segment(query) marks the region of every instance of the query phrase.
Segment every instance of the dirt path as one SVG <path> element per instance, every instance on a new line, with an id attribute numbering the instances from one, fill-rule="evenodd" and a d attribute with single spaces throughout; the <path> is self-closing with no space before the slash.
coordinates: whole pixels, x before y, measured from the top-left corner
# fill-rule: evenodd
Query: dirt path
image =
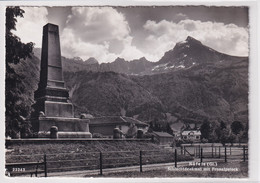
<path id="1" fill-rule="evenodd" d="M 87 176 L 91 177 L 91 175 L 98 175 L 100 172 L 99 168 L 98 170 L 94 170 L 76 171 L 58 172 L 48 173 L 48 177 L 83 177 Z M 134 171 L 138 171 L 140 170 L 140 166 L 132 166 L 130 167 L 125 167 L 111 168 L 103 169 L 103 174 L 109 173 L 120 172 Z M 158 169 L 167 168 L 171 166 L 173 167 L 174 165 L 174 163 L 163 163 L 159 164 L 155 164 L 143 165 L 142 167 L 143 171 L 154 169 Z M 178 167 L 186 166 L 192 161 L 186 161 L 184 162 L 178 162 Z"/>

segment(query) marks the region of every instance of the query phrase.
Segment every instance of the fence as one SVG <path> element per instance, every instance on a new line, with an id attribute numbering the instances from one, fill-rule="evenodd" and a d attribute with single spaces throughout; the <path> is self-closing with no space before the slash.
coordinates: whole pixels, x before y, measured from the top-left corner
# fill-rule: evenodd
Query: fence
<path id="1" fill-rule="evenodd" d="M 113 151 L 93 152 L 75 153 L 77 152 L 69 153 L 46 154 L 44 155 L 40 154 L 30 155 L 6 155 L 7 159 L 20 163 L 6 163 L 6 168 L 10 175 L 11 176 L 23 175 L 24 174 L 29 174 L 37 176 L 44 173 L 44 176 L 47 177 L 48 173 L 55 172 L 77 171 L 80 170 L 99 170 L 99 174 L 102 175 L 104 169 L 122 167 L 137 166 L 141 173 L 143 171 L 144 165 L 162 163 L 168 163 L 172 162 L 177 168 L 177 161 L 182 161 L 193 160 L 190 156 L 181 155 L 179 150 L 175 149 L 175 152 L 170 151 L 166 150 L 151 150 L 129 151 Z M 20 167 L 24 168 L 24 171 L 11 171 L 16 169 Z M 43 160 L 40 159 L 43 157 Z"/>
<path id="2" fill-rule="evenodd" d="M 33 174 L 35 174 L 36 178 L 38 174 L 43 173 L 44 173 L 45 177 L 47 177 L 47 165 L 46 156 L 44 153 L 43 157 L 43 161 L 31 162 L 13 163 L 6 163 L 6 170 L 9 174 L 9 176 L 23 174 L 30 174 L 32 178 Z M 35 165 L 35 169 L 33 169 L 25 170 L 25 166 L 26 168 L 27 166 L 34 167 Z M 43 169 L 39 168 L 42 166 L 43 166 Z"/>
<path id="3" fill-rule="evenodd" d="M 220 159 L 224 159 L 225 162 L 229 161 L 227 160 L 234 161 L 244 161 L 248 160 L 248 147 L 246 146 L 241 147 L 229 146 L 182 146 L 181 150 L 181 154 L 187 155 L 186 154 L 196 158 L 200 158 L 201 162 L 204 159 L 211 159 L 215 158 Z"/>
<path id="4" fill-rule="evenodd" d="M 9 173 L 10 171 L 10 176 L 29 174 L 37 176 L 44 173 L 45 178 L 51 172 L 60 172 L 86 170 L 99 170 L 99 174 L 103 175 L 103 169 L 122 167 L 139 166 L 139 171 L 143 172 L 144 165 L 162 163 L 172 163 L 175 167 L 179 166 L 177 162 L 184 161 L 189 161 L 194 158 L 192 157 L 199 158 L 201 162 L 205 161 L 208 159 L 216 158 L 224 162 L 233 161 L 235 160 L 244 161 L 248 160 L 248 147 L 244 146 L 242 147 L 216 147 L 212 146 L 208 147 L 194 146 L 188 146 L 177 149 L 176 148 L 172 151 L 166 150 L 151 150 L 129 151 L 119 151 L 87 152 L 58 153 L 54 154 L 17 155 L 6 155 L 7 159 L 14 161 L 17 163 L 10 162 L 6 163 L 6 168 Z M 13 171 L 15 170 L 19 170 L 19 167 L 23 167 L 22 171 Z"/>

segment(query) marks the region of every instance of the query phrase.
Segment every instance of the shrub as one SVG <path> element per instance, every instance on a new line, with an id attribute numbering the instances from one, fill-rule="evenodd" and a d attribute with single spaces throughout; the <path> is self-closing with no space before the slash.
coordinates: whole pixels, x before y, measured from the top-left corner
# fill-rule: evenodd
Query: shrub
<path id="1" fill-rule="evenodd" d="M 92 137 L 95 138 L 103 138 L 103 135 L 99 133 L 93 133 Z"/>
<path id="2" fill-rule="evenodd" d="M 178 139 L 175 141 L 176 147 L 180 147 L 182 143 L 183 145 L 184 141 L 182 139 Z"/>
<path id="3" fill-rule="evenodd" d="M 188 139 L 183 141 L 185 142 L 183 143 L 189 144 L 193 144 L 193 140 Z"/>
<path id="4" fill-rule="evenodd" d="M 152 138 L 153 136 L 153 134 L 148 132 L 144 134 L 143 133 L 143 138 Z"/>
<path id="5" fill-rule="evenodd" d="M 208 140 L 204 138 L 200 141 L 204 144 L 204 143 L 208 143 Z"/>

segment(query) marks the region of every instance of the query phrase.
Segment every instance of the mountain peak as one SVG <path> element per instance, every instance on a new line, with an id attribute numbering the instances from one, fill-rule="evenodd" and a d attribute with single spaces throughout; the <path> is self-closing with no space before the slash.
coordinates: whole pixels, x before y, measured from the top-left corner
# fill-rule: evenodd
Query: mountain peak
<path id="1" fill-rule="evenodd" d="M 203 44 L 200 42 L 200 41 L 190 36 L 188 36 L 185 41 L 189 43 Z"/>
<path id="2" fill-rule="evenodd" d="M 207 63 L 211 63 L 216 62 L 221 60 L 225 60 L 227 56 L 224 56 L 226 55 L 219 52 L 218 52 L 211 48 L 204 45 L 198 40 L 190 36 L 188 36 L 185 41 L 179 42 L 177 43 L 173 49 L 166 52 L 164 56 L 160 59 L 159 64 L 169 64 L 167 67 L 172 66 L 173 69 L 180 68 L 190 68 L 195 65 Z"/>
<path id="3" fill-rule="evenodd" d="M 114 62 L 125 62 L 125 59 L 118 57 L 117 57 Z"/>
<path id="4" fill-rule="evenodd" d="M 147 61 L 149 61 L 144 57 L 142 57 L 138 60 Z"/>
<path id="5" fill-rule="evenodd" d="M 98 61 L 93 57 L 91 57 L 84 62 L 87 64 L 98 64 Z"/>
<path id="6" fill-rule="evenodd" d="M 81 57 L 73 57 L 73 60 L 79 61 L 83 61 Z"/>

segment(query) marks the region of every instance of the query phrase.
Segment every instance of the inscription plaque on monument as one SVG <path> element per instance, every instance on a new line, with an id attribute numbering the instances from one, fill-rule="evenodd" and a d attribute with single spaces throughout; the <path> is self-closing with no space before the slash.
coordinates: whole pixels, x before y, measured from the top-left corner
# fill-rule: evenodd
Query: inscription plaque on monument
<path id="1" fill-rule="evenodd" d="M 69 95 L 68 91 L 65 87 L 63 77 L 61 57 L 59 34 L 59 29 L 57 25 L 51 24 L 46 24 L 43 28 L 43 33 L 42 50 L 41 61 L 40 80 L 38 88 L 35 92 L 35 99 L 36 103 L 33 105 L 34 111 L 32 115 L 32 123 L 34 130 L 38 132 L 38 137 L 48 137 L 51 126 L 57 126 L 59 131 L 59 137 L 91 137 L 91 134 L 89 132 L 88 119 L 82 119 L 74 118 L 74 109 L 72 103 L 69 102 Z"/>

